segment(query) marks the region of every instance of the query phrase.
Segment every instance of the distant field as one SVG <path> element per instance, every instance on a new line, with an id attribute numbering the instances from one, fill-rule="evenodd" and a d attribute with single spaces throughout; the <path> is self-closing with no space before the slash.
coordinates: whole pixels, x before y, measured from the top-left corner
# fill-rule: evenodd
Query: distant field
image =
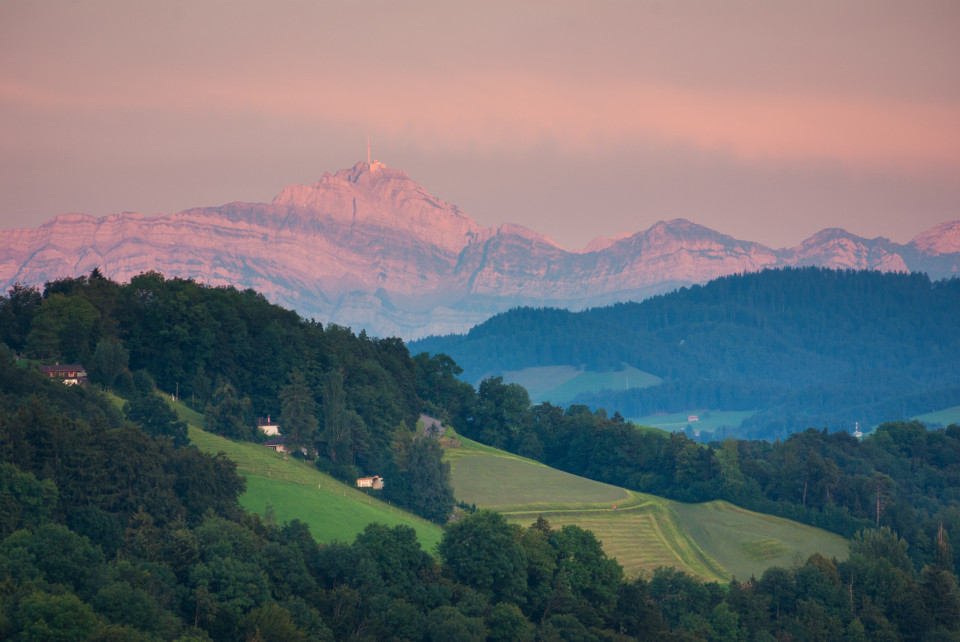
<path id="1" fill-rule="evenodd" d="M 681 413 L 649 415 L 629 420 L 636 424 L 660 428 L 669 431 L 676 431 L 682 428 L 702 431 L 711 432 L 722 426 L 735 427 L 757 412 L 753 410 L 745 411 L 724 411 L 699 409 L 687 411 Z M 687 419 L 691 415 L 699 416 L 699 421 L 691 422 Z"/>
<path id="2" fill-rule="evenodd" d="M 502 375 L 505 383 L 516 383 L 524 387 L 528 392 L 532 400 L 540 400 L 542 395 L 573 379 L 584 371 L 568 365 L 558 366 L 530 367 L 522 370 L 504 371 Z"/>
<path id="3" fill-rule="evenodd" d="M 506 383 L 518 383 L 527 389 L 533 402 L 538 403 L 546 401 L 555 404 L 567 404 L 582 392 L 598 392 L 602 390 L 623 390 L 653 386 L 662 382 L 659 377 L 625 364 L 621 371 L 611 371 L 603 372 L 587 371 L 569 366 L 555 366 L 533 367 L 515 371 L 505 371 L 502 375 Z"/>
<path id="4" fill-rule="evenodd" d="M 804 558 L 818 550 L 827 556 L 846 557 L 846 541 L 841 537 L 779 518 L 750 512 L 723 502 L 684 504 L 604 484 L 558 471 L 534 462 L 458 437 L 464 446 L 448 450 L 446 456 L 452 467 L 452 479 L 457 499 L 497 510 L 513 522 L 528 526 L 541 514 L 555 527 L 574 524 L 594 532 L 610 556 L 615 557 L 627 573 L 652 572 L 658 565 L 672 566 L 708 580 L 729 581 L 733 576 L 746 579 L 775 564 L 790 566 L 798 553 Z"/>
<path id="5" fill-rule="evenodd" d="M 938 424 L 943 426 L 947 426 L 952 424 L 956 424 L 960 425 L 960 406 L 955 406 L 938 411 L 924 414 L 912 418 L 928 424 Z"/>

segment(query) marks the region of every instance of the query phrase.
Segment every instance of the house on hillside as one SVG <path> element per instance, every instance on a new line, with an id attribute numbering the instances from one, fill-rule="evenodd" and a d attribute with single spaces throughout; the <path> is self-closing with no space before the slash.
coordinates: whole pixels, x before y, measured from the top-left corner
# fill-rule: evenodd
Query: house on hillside
<path id="1" fill-rule="evenodd" d="M 371 488 L 377 490 L 382 489 L 385 481 L 379 476 L 373 476 L 371 477 L 367 477 L 357 478 L 356 484 L 358 488 Z"/>
<path id="2" fill-rule="evenodd" d="M 280 434 L 279 427 L 276 423 L 271 421 L 270 414 L 265 418 L 260 417 L 257 421 L 259 429 L 269 436 L 276 436 Z"/>
<path id="3" fill-rule="evenodd" d="M 39 371 L 49 377 L 55 379 L 60 379 L 65 385 L 83 385 L 87 383 L 87 374 L 81 364 L 77 364 L 61 365 L 58 363 L 54 365 L 39 365 Z"/>
<path id="4" fill-rule="evenodd" d="M 277 452 L 288 454 L 293 451 L 286 445 L 286 439 L 284 435 L 279 435 L 261 444 L 262 446 L 270 448 Z"/>

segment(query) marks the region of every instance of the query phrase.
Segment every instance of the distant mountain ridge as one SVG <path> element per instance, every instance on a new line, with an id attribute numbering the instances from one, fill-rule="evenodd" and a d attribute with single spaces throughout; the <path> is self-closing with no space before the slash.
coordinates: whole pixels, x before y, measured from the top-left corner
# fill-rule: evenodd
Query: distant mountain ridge
<path id="1" fill-rule="evenodd" d="M 807 266 L 925 272 L 935 279 L 960 274 L 960 221 L 947 222 L 919 234 L 907 245 L 881 238 L 866 239 L 839 229 L 822 230 L 796 247 L 778 250 L 728 236 L 683 219 L 658 222 L 647 230 L 614 239 L 596 239 L 583 251 L 567 251 L 537 232 L 510 223 L 494 228 L 482 227 L 460 209 L 433 196 L 402 171 L 363 161 L 350 168 L 327 174 L 311 185 L 289 185 L 270 203 L 234 203 L 154 216 L 126 212 L 100 218 L 66 213 L 37 228 L 5 230 L 0 238 L 0 286 L 5 290 L 15 283 L 41 286 L 47 280 L 87 273 L 98 266 L 105 276 L 122 282 L 148 269 L 212 284 L 256 289 L 272 300 L 320 321 L 366 329 L 370 334 L 408 339 L 464 331 L 497 313 L 519 305 L 564 307 L 574 310 L 626 300 L 636 300 L 728 274 L 757 271 L 767 267 Z"/>

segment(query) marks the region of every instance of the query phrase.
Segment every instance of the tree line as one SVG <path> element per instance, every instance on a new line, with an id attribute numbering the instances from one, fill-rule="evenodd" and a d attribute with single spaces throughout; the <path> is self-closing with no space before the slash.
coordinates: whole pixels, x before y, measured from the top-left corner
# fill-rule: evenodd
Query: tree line
<path id="1" fill-rule="evenodd" d="M 916 423 L 889 423 L 862 443 L 845 434 L 813 429 L 774 443 L 730 439 L 702 446 L 680 435 L 638 429 L 619 416 L 581 406 L 532 405 L 524 388 L 491 377 L 473 389 L 452 357 L 422 353 L 412 357 L 397 339 L 372 339 L 332 325 L 324 328 L 271 305 L 256 293 L 145 274 L 122 286 L 93 275 L 51 282 L 43 292 L 16 287 L 0 300 L 0 334 L 17 355 L 87 362 L 93 380 L 122 392 L 128 402 L 119 409 L 94 387 L 67 387 L 44 378 L 26 361 L 0 349 L 0 527 L 0 635 L 17 639 L 534 639 L 763 639 L 834 636 L 906 639 L 955 635 L 960 610 L 949 534 L 960 531 L 960 428 L 931 431 Z M 853 538 L 849 561 L 811 559 L 721 587 L 666 569 L 628 581 L 590 533 L 570 526 L 557 530 L 542 521 L 522 529 L 482 510 L 448 526 L 438 551 L 420 551 L 412 531 L 372 526 L 352 544 L 317 544 L 302 524 L 266 524 L 236 504 L 244 482 L 227 459 L 203 454 L 187 444 L 185 427 L 156 394 L 155 384 L 170 393 L 182 377 L 181 398 L 204 412 L 208 427 L 235 438 L 253 438 L 253 408 L 276 409 L 318 465 L 340 475 L 391 470 L 396 492 L 422 514 L 443 523 L 453 499 L 438 442 L 414 434 L 416 416 L 422 409 L 445 419 L 465 435 L 587 477 L 686 501 L 724 498 L 744 506 L 823 526 Z M 262 352 L 279 336 L 279 352 Z M 261 365 L 277 376 L 264 380 Z"/>

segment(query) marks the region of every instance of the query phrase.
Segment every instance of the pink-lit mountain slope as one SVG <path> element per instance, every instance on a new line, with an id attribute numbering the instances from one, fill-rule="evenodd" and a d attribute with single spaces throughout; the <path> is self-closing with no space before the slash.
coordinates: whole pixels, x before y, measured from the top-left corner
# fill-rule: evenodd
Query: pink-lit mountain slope
<path id="1" fill-rule="evenodd" d="M 902 246 L 882 238 L 867 240 L 837 229 L 824 230 L 794 248 L 778 250 L 733 238 L 684 220 L 662 221 L 645 231 L 616 239 L 598 239 L 584 252 L 567 252 L 546 237 L 514 224 L 484 229 L 456 207 L 434 197 L 400 170 L 363 162 L 307 185 L 288 186 L 270 203 L 236 203 L 157 216 L 123 213 L 100 218 L 77 214 L 60 215 L 39 228 L 6 230 L 0 236 L 0 288 L 17 283 L 42 286 L 46 280 L 88 273 L 95 267 L 114 280 L 125 281 L 143 271 L 154 270 L 211 284 L 256 289 L 273 301 L 322 321 L 366 329 L 370 334 L 408 338 L 463 331 L 495 313 L 517 305 L 556 306 L 574 309 L 648 296 L 731 273 L 754 271 L 767 267 L 802 265 L 928 272 L 935 278 L 960 274 L 960 221 L 942 224 Z"/>

